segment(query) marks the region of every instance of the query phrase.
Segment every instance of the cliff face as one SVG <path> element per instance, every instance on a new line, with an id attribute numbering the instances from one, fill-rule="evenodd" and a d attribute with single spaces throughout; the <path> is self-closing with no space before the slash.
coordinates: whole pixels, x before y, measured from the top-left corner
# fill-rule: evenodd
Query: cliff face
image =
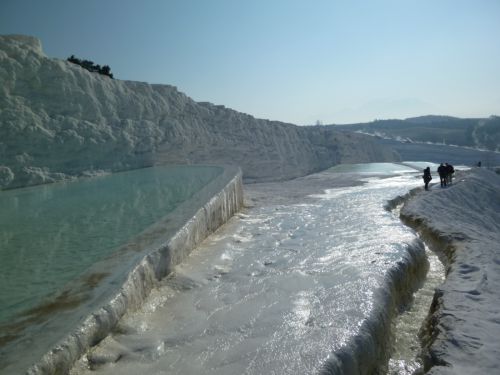
<path id="1" fill-rule="evenodd" d="M 212 163 L 241 165 L 246 181 L 258 181 L 287 179 L 307 174 L 343 162 L 391 161 L 398 157 L 374 143 L 370 138 L 356 134 L 348 134 L 323 127 L 299 127 L 294 125 L 264 120 L 208 103 L 197 103 L 172 86 L 117 80 L 85 70 L 79 66 L 66 61 L 48 58 L 43 54 L 40 40 L 25 35 L 0 36 L 0 188 L 10 188 L 50 182 L 104 171 L 115 171 L 153 165 L 159 163 Z"/>

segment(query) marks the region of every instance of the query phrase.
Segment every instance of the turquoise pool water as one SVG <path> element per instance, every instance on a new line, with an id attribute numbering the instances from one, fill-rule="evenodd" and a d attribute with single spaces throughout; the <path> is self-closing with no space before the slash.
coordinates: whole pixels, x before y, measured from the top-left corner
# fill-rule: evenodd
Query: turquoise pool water
<path id="1" fill-rule="evenodd" d="M 50 310 L 50 302 L 68 283 L 84 274 L 89 267 L 111 255 L 130 240 L 173 210 L 223 172 L 221 167 L 159 167 L 136 170 L 72 182 L 54 184 L 0 192 L 0 327 L 7 325 L 11 326 L 18 320 L 29 320 L 29 316 L 39 312 L 40 306 Z M 0 349 L 3 341 L 9 341 L 2 329 L 0 336 Z M 54 304 L 75 303 L 75 300 L 64 301 L 59 294 L 59 300 Z M 86 281 L 90 284 L 99 282 L 95 279 Z"/>

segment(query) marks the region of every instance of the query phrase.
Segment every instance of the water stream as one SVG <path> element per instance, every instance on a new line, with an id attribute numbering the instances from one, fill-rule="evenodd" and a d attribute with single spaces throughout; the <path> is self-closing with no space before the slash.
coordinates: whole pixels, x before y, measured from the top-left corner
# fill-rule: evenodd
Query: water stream
<path id="1" fill-rule="evenodd" d="M 366 325 L 371 325 L 382 343 L 389 327 L 384 326 L 384 314 L 393 314 L 387 296 L 392 278 L 402 278 L 410 289 L 420 282 L 419 276 L 409 274 L 407 265 L 415 261 L 409 257 L 425 259 L 425 249 L 412 230 L 403 225 L 398 217 L 384 208 L 388 200 L 404 195 L 411 189 L 422 184 L 419 173 L 410 167 L 392 164 L 371 164 L 362 166 L 341 167 L 285 183 L 252 185 L 247 187 L 250 206 L 208 239 L 153 292 L 140 310 L 126 315 L 113 333 L 74 366 L 72 375 L 91 374 L 290 374 L 332 372 L 339 352 L 358 343 L 378 361 L 383 362 L 385 353 L 374 345 L 372 339 L 360 340 Z M 395 366 L 406 366 L 402 359 Z"/>

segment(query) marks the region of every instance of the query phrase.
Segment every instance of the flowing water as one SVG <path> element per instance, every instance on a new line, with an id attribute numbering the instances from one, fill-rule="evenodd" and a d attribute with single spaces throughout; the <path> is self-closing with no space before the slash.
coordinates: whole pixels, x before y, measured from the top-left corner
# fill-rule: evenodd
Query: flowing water
<path id="1" fill-rule="evenodd" d="M 370 164 L 338 167 L 325 172 L 288 182 L 250 185 L 247 190 L 251 205 L 197 248 L 185 262 L 153 292 L 140 310 L 126 315 L 113 333 L 74 366 L 71 374 L 303 374 L 321 371 L 328 372 L 338 351 L 362 340 L 358 340 L 366 323 L 373 320 L 375 327 L 380 314 L 392 314 L 392 308 L 384 298 L 391 276 L 403 274 L 410 253 L 425 257 L 425 249 L 412 230 L 402 224 L 397 215 L 383 208 L 389 200 L 407 193 L 410 189 L 422 185 L 420 173 L 410 167 L 393 164 Z M 377 351 L 369 343 L 373 341 L 367 340 L 365 351 Z M 380 336 L 390 334 L 379 331 Z"/>
<path id="2" fill-rule="evenodd" d="M 222 173 L 223 169 L 218 167 L 155 167 L 76 181 L 0 192 L 0 374 L 6 366 L 20 363 L 26 368 L 60 338 L 74 328 L 79 320 L 102 302 L 104 297 L 118 286 L 116 274 L 126 274 L 127 270 L 146 249 L 148 242 L 145 230 L 174 211 L 179 216 L 178 209 Z M 97 272 L 89 272 L 99 264 L 103 264 Z M 171 233 L 179 228 L 172 224 Z"/>

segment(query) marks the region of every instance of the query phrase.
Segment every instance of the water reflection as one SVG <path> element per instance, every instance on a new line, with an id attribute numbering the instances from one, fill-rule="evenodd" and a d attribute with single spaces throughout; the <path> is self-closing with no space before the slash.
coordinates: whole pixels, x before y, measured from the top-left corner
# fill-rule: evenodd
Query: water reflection
<path id="1" fill-rule="evenodd" d="M 316 373 L 331 353 L 341 348 L 358 334 L 362 325 L 383 302 L 377 299 L 377 290 L 385 286 L 386 273 L 403 260 L 415 239 L 414 233 L 400 223 L 399 219 L 384 209 L 386 201 L 422 183 L 404 167 L 386 164 L 365 167 L 370 174 L 383 172 L 383 176 L 369 178 L 362 174 L 365 184 L 358 185 L 360 177 L 351 177 L 352 187 L 346 187 L 342 176 L 332 171 L 288 183 L 251 186 L 254 196 L 263 197 L 259 204 L 229 223 L 190 255 L 188 261 L 176 267 L 175 272 L 159 289 L 154 291 L 142 311 L 128 314 L 114 333 L 73 369 L 73 374 L 195 374 L 303 374 Z M 331 187 L 326 193 L 318 194 L 318 184 Z M 403 170 L 404 176 L 389 176 Z"/>

